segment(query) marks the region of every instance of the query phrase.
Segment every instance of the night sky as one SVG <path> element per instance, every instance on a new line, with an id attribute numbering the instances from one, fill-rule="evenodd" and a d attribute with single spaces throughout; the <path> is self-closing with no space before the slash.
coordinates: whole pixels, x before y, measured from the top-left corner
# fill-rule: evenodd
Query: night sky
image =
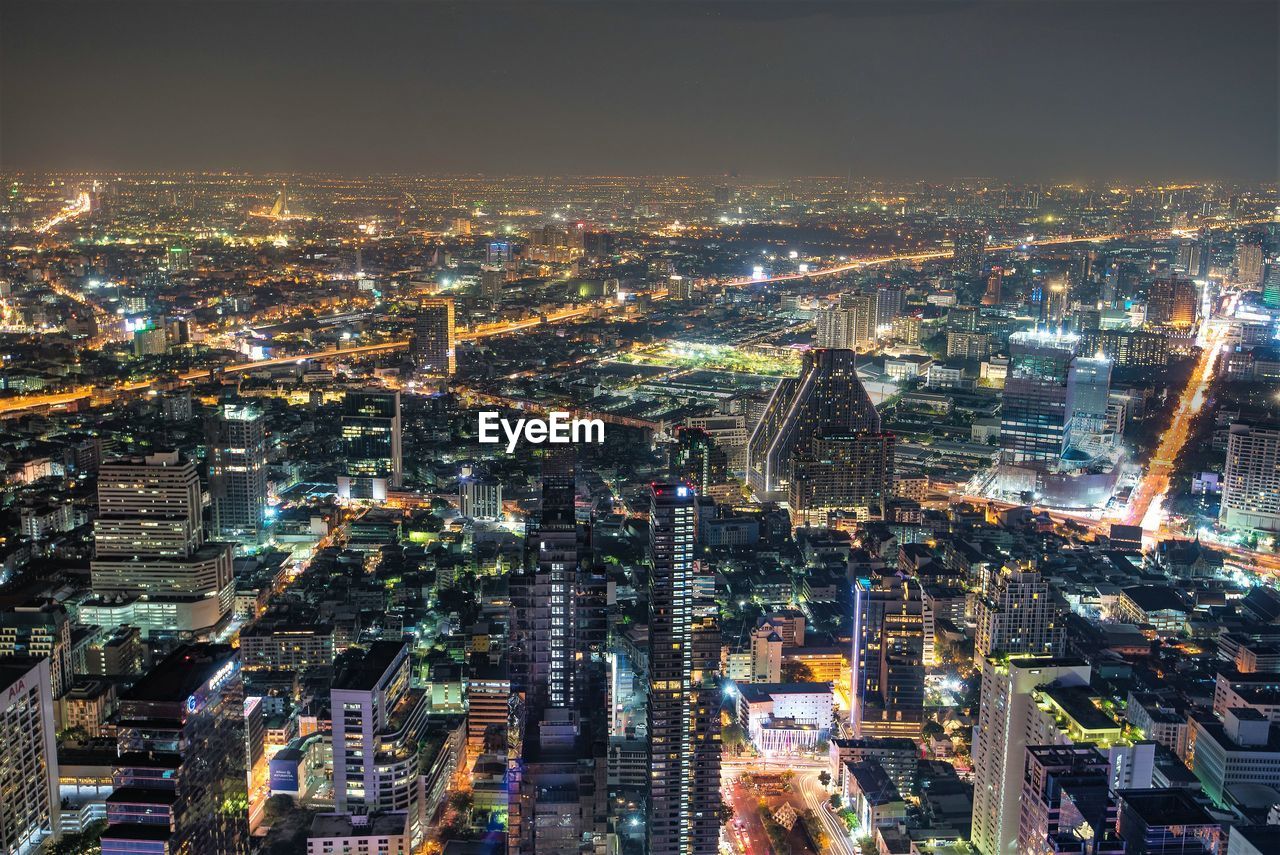
<path id="1" fill-rule="evenodd" d="M 653 174 L 836 175 L 934 179 L 976 175 L 1031 180 L 1182 179 L 1277 180 L 1278 3 L 1242 0 L 951 2 L 924 3 L 702 2 L 378 2 L 60 2 L 56 0 L 0 0 L 0 169 L 166 170 L 170 169 L 329 170 L 348 172 Z"/>

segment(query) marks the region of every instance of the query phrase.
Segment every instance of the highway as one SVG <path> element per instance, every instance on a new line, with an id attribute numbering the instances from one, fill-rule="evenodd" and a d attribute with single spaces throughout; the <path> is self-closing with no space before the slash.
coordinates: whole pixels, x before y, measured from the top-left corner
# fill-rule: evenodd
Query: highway
<path id="1" fill-rule="evenodd" d="M 308 360 L 321 360 L 401 349 L 408 346 L 407 339 L 391 342 L 312 352 L 228 365 L 219 369 L 203 369 L 180 375 L 178 379 L 188 381 L 207 379 L 217 370 L 227 373 L 239 373 Z M 750 277 L 731 280 L 721 284 L 732 285 L 763 284 L 801 280 L 840 274 L 868 267 L 894 263 L 911 263 L 952 257 L 952 250 L 933 250 L 925 252 L 893 254 L 859 259 L 810 272 L 785 274 L 756 279 Z M 605 303 L 593 303 L 516 321 L 500 322 L 460 333 L 458 339 L 464 341 L 503 335 L 543 325 L 577 319 L 605 307 Z M 0 416 L 36 408 L 62 406 L 91 397 L 94 388 L 86 386 L 68 391 L 0 399 Z M 1174 230 L 1158 229 L 1097 235 L 1048 237 L 1030 240 L 1024 243 L 987 246 L 987 251 L 1006 251 L 1028 246 L 1043 246 L 1106 241 L 1129 237 L 1169 237 Z M 156 381 L 152 380 L 117 387 L 113 390 L 98 390 L 99 395 L 109 399 L 116 394 L 142 390 L 152 387 Z M 88 210 L 88 194 L 81 194 L 81 199 L 64 213 L 70 218 Z M 1214 229 L 1229 228 L 1254 221 L 1233 221 L 1212 225 Z M 666 294 L 655 294 L 659 299 Z"/>

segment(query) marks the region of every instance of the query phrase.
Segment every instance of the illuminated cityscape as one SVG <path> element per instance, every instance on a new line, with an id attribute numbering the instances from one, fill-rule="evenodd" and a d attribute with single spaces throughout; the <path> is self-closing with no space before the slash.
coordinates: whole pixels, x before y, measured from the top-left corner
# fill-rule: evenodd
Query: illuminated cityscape
<path id="1" fill-rule="evenodd" d="M 1280 852 L 1280 142 L 1280 6 L 1272 0 L 1125 4 L 721 2 L 585 4 L 568 0 L 214 4 L 11 2 L 0 6 L 0 641 L 0 855 L 1253 855 Z"/>

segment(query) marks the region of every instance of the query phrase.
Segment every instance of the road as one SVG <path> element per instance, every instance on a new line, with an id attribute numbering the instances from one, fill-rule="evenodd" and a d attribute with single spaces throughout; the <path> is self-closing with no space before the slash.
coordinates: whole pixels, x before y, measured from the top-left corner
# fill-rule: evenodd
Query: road
<path id="1" fill-rule="evenodd" d="M 827 834 L 827 848 L 823 851 L 843 855 L 860 855 L 857 845 L 851 840 L 842 819 L 832 813 L 828 802 L 829 792 L 819 781 L 820 772 L 831 770 L 827 759 L 802 757 L 783 757 L 775 759 L 725 757 L 722 761 L 722 787 L 729 797 L 737 817 L 744 820 L 744 829 L 732 828 L 730 837 L 741 852 L 757 852 L 759 839 L 767 840 L 758 819 L 747 823 L 745 814 L 755 815 L 756 795 L 735 783 L 738 777 L 747 773 L 770 773 L 793 772 L 793 804 L 799 812 L 803 807 L 813 810 L 820 820 Z M 768 852 L 769 848 L 766 842 L 762 851 Z M 750 845 L 743 842 L 749 839 Z"/>
<path id="2" fill-rule="evenodd" d="M 786 274 L 758 279 L 747 278 L 730 280 L 727 285 L 764 284 L 817 278 L 892 263 L 910 263 L 951 257 L 951 250 L 934 250 L 920 253 L 903 253 L 864 258 L 810 272 Z M 322 360 L 406 348 L 408 339 L 336 350 L 327 350 L 228 365 L 219 369 L 224 373 L 240 373 L 307 360 Z M 464 341 L 503 335 L 543 325 L 577 319 L 604 307 L 604 303 L 593 303 L 521 320 L 496 323 L 461 333 L 457 338 Z M 0 399 L 0 415 L 36 408 L 61 406 L 90 397 L 94 390 L 88 386 L 69 391 Z M 1155 237 L 1172 235 L 1171 229 L 1159 229 L 1085 236 L 1066 236 L 1035 239 L 1022 244 L 992 245 L 986 251 L 1003 251 L 1028 246 L 1043 246 L 1106 241 L 1129 237 Z M 99 394 L 109 399 L 116 394 L 148 389 L 155 384 L 153 380 L 118 387 L 114 390 L 99 390 Z M 178 376 L 183 382 L 209 378 L 215 369 L 203 369 Z M 1210 226 L 1215 229 L 1229 228 L 1253 221 L 1233 221 Z M 85 193 L 83 205 L 89 204 Z"/>

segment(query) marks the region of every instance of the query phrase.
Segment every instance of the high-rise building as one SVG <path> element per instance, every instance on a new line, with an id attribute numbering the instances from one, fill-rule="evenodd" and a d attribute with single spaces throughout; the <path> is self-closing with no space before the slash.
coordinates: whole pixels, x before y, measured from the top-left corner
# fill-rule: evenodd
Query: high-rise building
<path id="1" fill-rule="evenodd" d="M 421 375 L 436 377 L 451 377 L 456 371 L 454 306 L 453 299 L 448 297 L 436 297 L 422 299 L 415 319 L 410 347 L 410 357 L 416 369 Z"/>
<path id="2" fill-rule="evenodd" d="M 1081 331 L 1080 353 L 1099 353 L 1114 363 L 1117 368 L 1141 368 L 1162 369 L 1167 367 L 1169 359 L 1169 338 L 1164 333 L 1136 330 L 1110 330 L 1086 329 Z"/>
<path id="3" fill-rule="evenodd" d="M 389 490 L 399 488 L 402 482 L 401 411 L 399 391 L 390 390 L 363 390 L 348 392 L 343 403 L 341 434 L 344 469 L 338 476 L 338 497 L 345 499 L 362 499 L 385 500 Z"/>
<path id="4" fill-rule="evenodd" d="M 1044 286 L 1043 313 L 1043 319 L 1045 323 L 1056 328 L 1062 324 L 1067 312 L 1067 307 L 1070 294 L 1070 282 L 1068 276 L 1064 273 L 1058 273 L 1049 277 Z"/>
<path id="5" fill-rule="evenodd" d="M 649 682 L 647 712 L 650 765 L 647 836 L 649 855 L 712 855 L 718 851 L 719 827 L 719 727 L 718 702 L 708 702 L 702 681 L 711 678 L 710 663 L 703 661 L 710 649 L 711 626 L 695 615 L 695 574 L 694 558 L 696 499 L 693 489 L 681 484 L 656 484 L 651 487 L 650 528 L 649 645 Z"/>
<path id="6" fill-rule="evenodd" d="M 1070 364 L 1067 382 L 1066 405 L 1067 421 L 1064 452 L 1074 449 L 1090 457 L 1099 456 L 1113 441 L 1106 429 L 1112 362 L 1104 356 L 1092 357 L 1080 355 L 1075 357 Z"/>
<path id="7" fill-rule="evenodd" d="M 975 770 L 972 844 L 983 855 L 1013 855 L 1017 852 L 1025 751 L 1034 716 L 1040 715 L 1032 694 L 1039 687 L 1054 683 L 1076 686 L 1088 686 L 1091 668 L 1082 660 L 1027 656 L 1001 657 L 981 660 L 982 675 L 978 723 L 973 736 L 973 757 Z"/>
<path id="8" fill-rule="evenodd" d="M 891 325 L 893 321 L 902 315 L 905 304 L 905 293 L 901 287 L 887 284 L 883 284 L 878 287 L 876 291 L 875 325 L 877 330 Z"/>
<path id="9" fill-rule="evenodd" d="M 267 449 L 263 413 L 257 407 L 227 404 L 222 408 L 213 426 L 213 440 L 209 447 L 209 483 L 213 509 L 212 527 L 216 536 L 251 543 L 261 541 L 266 525 L 267 487 Z"/>
<path id="10" fill-rule="evenodd" d="M 1236 243 L 1235 252 L 1236 282 L 1244 286 L 1256 286 L 1262 282 L 1263 276 L 1263 249 L 1260 243 L 1242 240 Z"/>
<path id="11" fill-rule="evenodd" d="M 1202 245 L 1198 241 L 1188 240 L 1181 243 L 1178 248 L 1175 266 L 1189 278 L 1201 278 L 1204 274 L 1204 262 L 1205 256 Z"/>
<path id="12" fill-rule="evenodd" d="M 825 525 L 827 512 L 834 510 L 863 510 L 872 515 L 882 515 L 893 493 L 894 454 L 895 436 L 891 433 L 875 433 L 834 434 L 817 437 L 807 450 L 793 455 L 789 500 L 790 508 L 797 517 L 813 524 Z"/>
<path id="13" fill-rule="evenodd" d="M 727 482 L 729 461 L 728 455 L 705 430 L 681 426 L 677 431 L 677 440 L 671 451 L 671 471 L 676 478 L 691 485 L 700 493 L 704 493 L 712 486 Z"/>
<path id="14" fill-rule="evenodd" d="M 919 739 L 924 721 L 924 612 L 921 588 L 917 580 L 899 574 L 858 578 L 854 585 L 854 618 L 851 681 L 852 691 L 851 724 L 855 737 L 903 737 Z"/>
<path id="15" fill-rule="evenodd" d="M 1280 423 L 1266 422 L 1245 423 L 1238 421 L 1229 427 L 1219 522 L 1225 527 L 1280 532 Z"/>
<path id="16" fill-rule="evenodd" d="M 954 237 L 954 248 L 952 266 L 954 272 L 961 275 L 975 276 L 981 273 L 986 244 L 986 235 L 980 230 L 970 230 L 958 233 Z"/>
<path id="17" fill-rule="evenodd" d="M 974 607 L 976 627 L 974 647 L 976 663 L 997 655 L 1022 655 L 1055 656 L 1062 654 L 1063 624 L 1047 580 L 1029 561 L 1022 565 L 1007 564 L 989 569 Z"/>
<path id="18" fill-rule="evenodd" d="M 231 544 L 205 542 L 201 518 L 201 489 L 194 463 L 175 452 L 157 452 L 144 457 L 119 459 L 102 464 L 98 481 L 98 517 L 95 523 L 95 556 L 90 565 L 92 590 L 104 600 L 101 613 L 91 606 L 81 618 L 107 625 L 129 623 L 140 627 L 147 636 L 157 633 L 201 634 L 218 627 L 230 613 L 234 594 Z"/>
<path id="19" fill-rule="evenodd" d="M 1154 280 L 1148 290 L 1146 320 L 1148 324 L 1183 330 L 1191 328 L 1195 323 L 1199 301 L 1195 283 L 1188 279 L 1172 276 Z"/>
<path id="20" fill-rule="evenodd" d="M 1004 272 L 1002 267 L 993 267 L 988 277 L 985 291 L 981 301 L 982 306 L 997 306 L 1001 304 L 1003 296 L 1003 278 Z"/>
<path id="21" fill-rule="evenodd" d="M 501 302 L 503 289 L 506 281 L 506 269 L 494 269 L 486 268 L 481 271 L 481 297 L 490 303 L 497 304 Z"/>
<path id="22" fill-rule="evenodd" d="M 1280 256 L 1266 263 L 1262 283 L 1262 304 L 1272 309 L 1280 309 Z"/>
<path id="23" fill-rule="evenodd" d="M 410 649 L 402 641 L 375 641 L 356 660 L 349 663 L 335 675 L 331 688 L 334 805 L 338 812 L 360 815 L 407 810 L 415 846 L 423 835 L 423 803 L 419 796 L 420 757 L 418 748 L 430 703 L 425 691 L 412 687 Z"/>
<path id="24" fill-rule="evenodd" d="M 0 658 L 15 657 L 48 657 L 52 697 L 58 700 L 71 687 L 73 680 L 72 653 L 72 621 L 64 606 L 49 602 L 42 601 L 0 612 Z"/>
<path id="25" fill-rule="evenodd" d="M 486 473 L 473 471 L 468 465 L 459 476 L 459 500 L 461 513 L 465 517 L 480 520 L 496 520 L 501 519 L 503 512 L 502 486 L 500 481 Z"/>
<path id="26" fill-rule="evenodd" d="M 179 853 L 247 853 L 249 844 L 248 809 L 246 794 L 246 744 L 243 684 L 237 651 L 225 644 L 182 645 L 119 697 L 117 715 L 118 756 L 113 774 L 114 792 L 107 798 L 107 827 L 102 836 L 102 855 L 175 855 Z"/>
<path id="27" fill-rule="evenodd" d="M 804 353 L 800 377 L 780 380 L 748 444 L 748 481 L 753 491 L 762 498 L 785 496 L 789 488 L 793 455 L 807 453 L 812 442 L 821 435 L 880 432 L 880 418 L 856 371 L 856 352 L 845 349 L 820 349 Z"/>
<path id="28" fill-rule="evenodd" d="M 56 729 L 49 660 L 42 657 L 14 656 L 0 659 L 0 737 L 3 741 L 3 760 L 0 764 L 0 851 L 7 853 L 28 853 L 36 851 L 45 840 L 60 833 L 59 769 L 57 756 Z"/>
<path id="29" fill-rule="evenodd" d="M 542 500 L 537 525 L 530 530 L 527 566 L 510 578 L 512 640 L 509 646 L 513 694 L 522 701 L 513 707 L 519 739 L 509 739 L 509 751 L 519 752 L 510 759 L 508 850 L 513 855 L 544 853 L 592 853 L 603 842 L 607 821 L 607 705 L 599 702 L 607 693 L 603 654 L 605 615 L 602 577 L 589 569 L 589 531 L 575 521 L 574 459 L 571 452 L 549 454 L 544 458 Z"/>
<path id="30" fill-rule="evenodd" d="M 1114 830 L 1117 817 L 1117 805 L 1110 792 L 1110 759 L 1090 745 L 1043 745 L 1027 747 L 1016 852 L 1026 855 L 1058 855 L 1064 851 L 1086 855 L 1122 854 L 1126 851 Z"/>
<path id="31" fill-rule="evenodd" d="M 1068 421 L 1067 398 L 1069 366 L 1076 353 L 1078 336 L 1041 330 L 1013 333 L 1009 338 L 1010 364 L 1003 397 L 1000 440 L 1005 462 L 1046 466 L 1057 462 L 1064 451 Z"/>

